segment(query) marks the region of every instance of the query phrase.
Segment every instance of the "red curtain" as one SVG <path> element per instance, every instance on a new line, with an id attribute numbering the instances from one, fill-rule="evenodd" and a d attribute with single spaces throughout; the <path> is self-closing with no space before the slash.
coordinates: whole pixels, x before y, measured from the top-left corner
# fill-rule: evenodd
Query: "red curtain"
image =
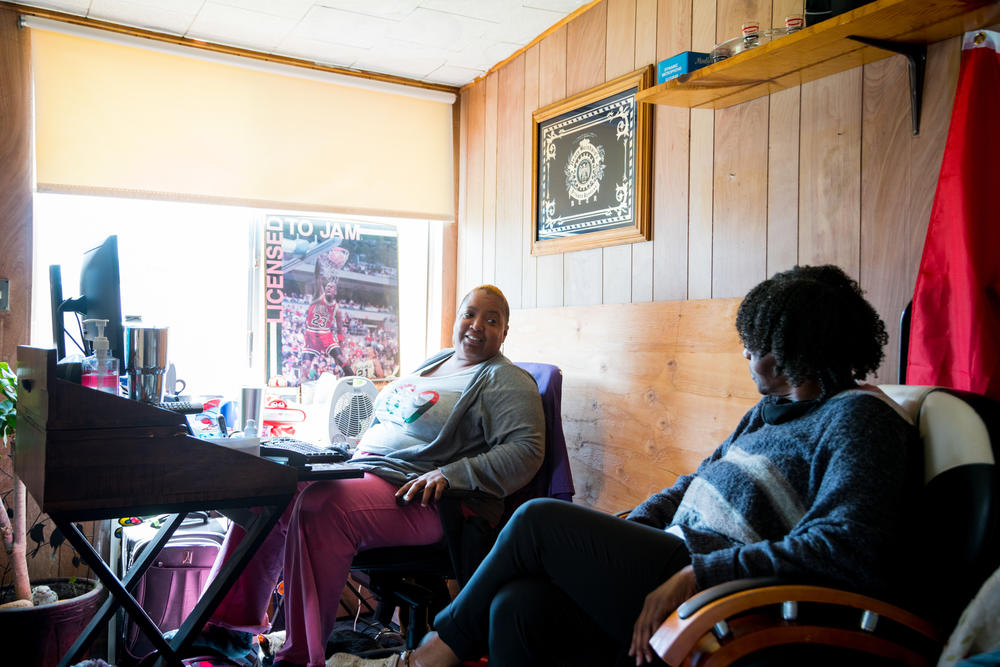
<path id="1" fill-rule="evenodd" d="M 973 391 L 1000 399 L 1000 205 L 1000 32 L 976 31 L 965 34 L 957 92 L 949 132 L 914 294 L 906 380 L 910 384 L 932 384 Z"/>

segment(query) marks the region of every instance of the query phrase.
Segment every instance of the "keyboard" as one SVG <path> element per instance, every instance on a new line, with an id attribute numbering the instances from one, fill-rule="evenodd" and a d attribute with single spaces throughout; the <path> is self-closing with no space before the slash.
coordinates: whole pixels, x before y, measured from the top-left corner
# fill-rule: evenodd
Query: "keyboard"
<path id="1" fill-rule="evenodd" d="M 155 402 L 150 404 L 155 407 L 181 414 L 198 414 L 203 412 L 204 408 L 203 404 L 199 402 L 175 401 L 166 401 L 164 402 Z"/>
<path id="2" fill-rule="evenodd" d="M 344 462 L 352 456 L 344 447 L 336 445 L 322 447 L 286 436 L 278 436 L 260 442 L 260 455 L 265 457 L 286 458 L 289 465 L 300 468 L 311 464 Z"/>

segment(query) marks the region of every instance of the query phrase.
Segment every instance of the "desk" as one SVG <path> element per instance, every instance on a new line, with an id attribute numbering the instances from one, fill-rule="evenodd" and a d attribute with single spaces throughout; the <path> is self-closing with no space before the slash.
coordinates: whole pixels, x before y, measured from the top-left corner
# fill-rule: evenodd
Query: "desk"
<path id="1" fill-rule="evenodd" d="M 160 655 L 157 664 L 181 665 L 180 659 L 289 503 L 297 490 L 298 472 L 294 468 L 189 436 L 184 416 L 91 389 L 57 378 L 55 350 L 18 346 L 18 431 L 15 470 L 43 511 L 47 513 L 112 595 L 60 662 L 60 667 L 75 663 L 121 604 L 153 643 Z M 264 508 L 231 558 L 227 561 L 169 644 L 130 592 L 189 510 L 252 507 Z M 74 522 L 163 513 L 174 514 L 123 580 L 119 580 L 79 530 Z M 361 471 L 347 468 L 326 478 L 361 476 Z"/>

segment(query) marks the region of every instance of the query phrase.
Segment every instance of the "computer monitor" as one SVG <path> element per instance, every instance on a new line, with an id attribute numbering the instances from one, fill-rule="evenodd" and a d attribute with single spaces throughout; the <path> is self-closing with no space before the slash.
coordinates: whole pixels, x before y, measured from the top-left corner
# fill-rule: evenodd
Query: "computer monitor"
<path id="1" fill-rule="evenodd" d="M 58 265 L 50 266 L 50 300 L 52 304 L 53 330 L 58 357 L 62 359 L 65 355 L 65 341 L 64 313 L 72 312 L 78 313 L 81 320 L 92 319 L 103 319 L 108 321 L 105 330 L 111 355 L 123 365 L 124 349 L 117 236 L 111 235 L 98 247 L 85 251 L 80 280 L 80 297 L 62 300 L 61 272 Z M 86 356 L 93 354 L 92 341 L 82 339 L 80 343 Z"/>
<path id="2" fill-rule="evenodd" d="M 66 334 L 64 326 L 64 314 L 61 308 L 63 300 L 62 289 L 61 265 L 50 265 L 49 270 L 50 300 L 50 307 L 52 334 L 57 353 L 57 361 L 66 357 L 65 340 Z"/>

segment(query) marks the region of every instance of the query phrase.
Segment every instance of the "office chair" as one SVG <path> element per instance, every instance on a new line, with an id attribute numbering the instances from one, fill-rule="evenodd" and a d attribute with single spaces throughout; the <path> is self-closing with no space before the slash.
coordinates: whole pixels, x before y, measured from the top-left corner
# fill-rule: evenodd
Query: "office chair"
<path id="1" fill-rule="evenodd" d="M 924 482 L 914 516 L 923 532 L 915 536 L 913 554 L 925 576 L 914 586 L 911 600 L 892 603 L 837 589 L 771 579 L 738 580 L 704 590 L 681 605 L 663 624 L 650 641 L 655 652 L 669 665 L 728 665 L 742 659 L 749 664 L 755 657 L 764 664 L 791 664 L 781 657 L 797 650 L 794 661 L 825 665 L 833 651 L 850 650 L 852 664 L 933 664 L 963 608 L 1000 563 L 1000 479 L 995 461 L 1000 445 L 1000 403 L 971 393 L 931 387 L 887 385 L 880 387 L 918 424 L 924 453 Z"/>
<path id="2" fill-rule="evenodd" d="M 374 548 L 360 552 L 354 559 L 352 571 L 368 580 L 368 586 L 378 599 L 374 618 L 387 627 L 396 609 L 406 613 L 406 647 L 413 650 L 428 630 L 432 618 L 452 600 L 447 581 L 452 578 L 462 587 L 490 549 L 500 529 L 516 508 L 531 498 L 550 497 L 571 501 L 575 492 L 561 422 L 561 398 L 562 376 L 558 366 L 538 363 L 516 363 L 535 378 L 541 396 L 546 425 L 546 450 L 541 468 L 527 485 L 504 500 L 504 516 L 498 526 L 490 526 L 479 517 L 467 517 L 462 510 L 461 497 L 447 494 L 437 503 L 447 537 L 439 543 L 423 546 Z"/>

